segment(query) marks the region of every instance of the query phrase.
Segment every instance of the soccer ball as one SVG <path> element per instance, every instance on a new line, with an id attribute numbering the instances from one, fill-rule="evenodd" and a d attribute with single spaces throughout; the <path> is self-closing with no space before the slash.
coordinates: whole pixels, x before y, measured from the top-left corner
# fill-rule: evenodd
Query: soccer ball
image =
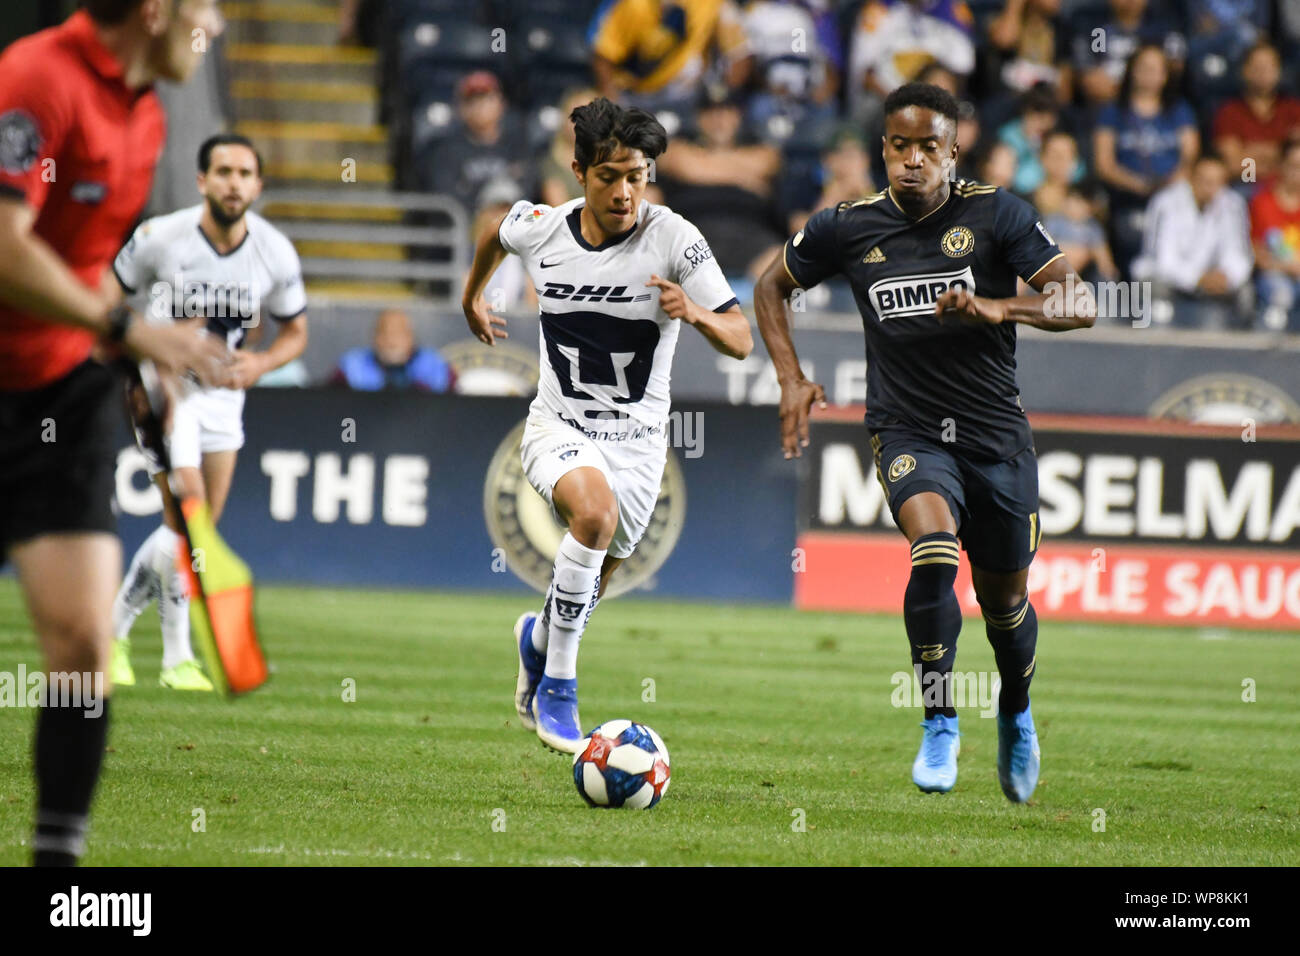
<path id="1" fill-rule="evenodd" d="M 593 730 L 583 742 L 583 749 L 574 755 L 573 774 L 578 791 L 590 806 L 616 808 L 647 809 L 654 806 L 667 791 L 670 777 L 669 753 L 658 734 L 648 726 L 623 719 L 606 722 Z"/>

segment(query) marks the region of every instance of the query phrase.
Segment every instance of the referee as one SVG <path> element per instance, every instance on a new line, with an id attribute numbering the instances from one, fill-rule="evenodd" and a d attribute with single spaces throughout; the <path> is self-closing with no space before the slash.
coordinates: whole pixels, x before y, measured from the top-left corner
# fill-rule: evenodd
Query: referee
<path id="1" fill-rule="evenodd" d="M 111 640 L 111 606 L 121 573 L 121 554 L 111 507 L 113 488 L 113 435 L 121 410 L 113 375 L 91 353 L 124 351 L 174 370 L 193 369 L 207 382 L 224 379 L 225 345 L 205 336 L 198 323 L 147 325 L 124 308 L 109 263 L 146 202 L 164 139 L 164 115 L 151 85 L 156 79 L 184 82 L 199 65 L 194 36 L 216 37 L 224 26 L 214 0 L 83 0 L 82 8 L 62 24 L 21 39 L 0 54 L 0 561 L 13 561 L 49 674 L 90 675 L 103 682 Z M 38 805 L 33 850 L 35 865 L 73 865 L 83 850 L 88 813 L 105 746 L 109 687 L 91 685 L 74 707 L 52 695 L 38 714 L 34 749 Z"/>

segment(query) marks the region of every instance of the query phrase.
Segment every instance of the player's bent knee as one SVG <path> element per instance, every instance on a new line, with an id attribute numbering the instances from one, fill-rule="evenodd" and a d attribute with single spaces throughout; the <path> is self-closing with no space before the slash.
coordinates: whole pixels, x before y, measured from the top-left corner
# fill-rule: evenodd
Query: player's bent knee
<path id="1" fill-rule="evenodd" d="M 947 500 L 940 494 L 930 491 L 924 491 L 911 496 L 899 507 L 898 516 L 900 529 L 911 542 L 928 535 L 940 533 L 956 534 L 957 526 Z"/>
<path id="2" fill-rule="evenodd" d="M 618 513 L 616 505 L 612 501 L 605 505 L 585 504 L 575 511 L 569 525 L 569 531 L 577 541 L 585 547 L 597 550 L 606 550 L 612 540 L 618 524 Z"/>
<path id="3" fill-rule="evenodd" d="M 62 620 L 49 623 L 41 629 L 41 642 L 48 669 L 57 672 L 94 672 L 104 670 L 107 663 L 107 651 L 109 644 L 109 636 L 105 626 L 97 622 L 78 622 L 70 620 Z"/>

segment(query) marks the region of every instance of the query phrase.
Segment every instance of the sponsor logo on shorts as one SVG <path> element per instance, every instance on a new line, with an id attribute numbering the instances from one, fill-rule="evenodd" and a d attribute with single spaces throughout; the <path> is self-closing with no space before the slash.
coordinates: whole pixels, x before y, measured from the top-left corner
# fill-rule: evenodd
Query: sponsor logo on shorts
<path id="1" fill-rule="evenodd" d="M 890 481 L 896 481 L 902 477 L 913 471 L 916 466 L 916 461 L 912 456 L 904 454 L 897 457 L 890 466 L 888 476 Z"/>
<path id="2" fill-rule="evenodd" d="M 531 486 L 524 473 L 519 451 L 525 425 L 522 421 L 500 443 L 489 466 L 484 485 L 484 516 L 493 545 L 504 550 L 509 571 L 542 594 L 550 588 L 555 556 L 566 529 L 556 521 L 548 504 Z M 684 477 L 677 456 L 670 449 L 667 453 L 658 501 L 636 550 L 625 560 L 611 580 L 605 596 L 614 596 L 653 583 L 653 576 L 673 552 L 682 531 L 686 508 Z"/>

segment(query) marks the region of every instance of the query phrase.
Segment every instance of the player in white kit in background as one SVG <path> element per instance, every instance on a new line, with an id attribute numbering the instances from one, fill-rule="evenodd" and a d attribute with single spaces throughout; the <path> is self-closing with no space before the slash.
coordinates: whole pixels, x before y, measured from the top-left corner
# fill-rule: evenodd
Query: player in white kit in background
<path id="1" fill-rule="evenodd" d="M 554 750 L 576 753 L 583 737 L 578 716 L 576 662 L 581 635 L 611 574 L 636 548 L 658 499 L 666 457 L 671 365 L 682 321 L 692 324 L 720 353 L 743 360 L 754 345 L 749 324 L 699 229 L 669 209 L 643 201 L 651 163 L 667 146 L 667 134 L 654 116 L 642 110 L 622 108 L 601 97 L 572 111 L 576 137 L 573 169 L 585 195 L 555 208 L 521 201 L 479 242 L 462 301 L 471 331 L 488 346 L 506 336 L 504 318 L 491 314 L 482 289 L 508 252 L 519 255 L 536 288 L 540 307 L 540 382 L 522 435 L 521 456 L 526 477 L 568 529 L 560 545 L 542 614 L 524 613 L 514 625 L 520 664 L 514 703 L 523 724 Z"/>
<path id="2" fill-rule="evenodd" d="M 201 315 L 209 332 L 222 336 L 233 351 L 243 343 L 247 331 L 269 316 L 279 328 L 274 342 L 263 352 L 239 350 L 225 388 L 188 388 L 174 405 L 167 443 L 175 478 L 187 494 L 198 494 L 208 502 L 213 522 L 218 522 L 230 489 L 238 450 L 244 442 L 242 415 L 245 391 L 262 375 L 300 356 L 307 345 L 306 301 L 298 256 L 290 240 L 249 208 L 261 193 L 261 159 L 252 143 L 241 135 L 219 134 L 208 139 L 199 150 L 197 184 L 203 203 L 143 222 L 117 256 L 113 268 L 130 304 L 153 321 L 169 321 Z M 176 689 L 213 690 L 195 659 L 190 642 L 188 601 L 175 556 L 181 541 L 179 517 L 166 478 L 151 455 L 149 471 L 164 495 L 164 522 L 135 553 L 113 606 L 114 645 L 111 668 L 114 684 L 128 686 L 136 683 L 129 656 L 129 632 L 138 615 L 153 600 L 158 599 L 164 649 L 160 685 Z"/>

